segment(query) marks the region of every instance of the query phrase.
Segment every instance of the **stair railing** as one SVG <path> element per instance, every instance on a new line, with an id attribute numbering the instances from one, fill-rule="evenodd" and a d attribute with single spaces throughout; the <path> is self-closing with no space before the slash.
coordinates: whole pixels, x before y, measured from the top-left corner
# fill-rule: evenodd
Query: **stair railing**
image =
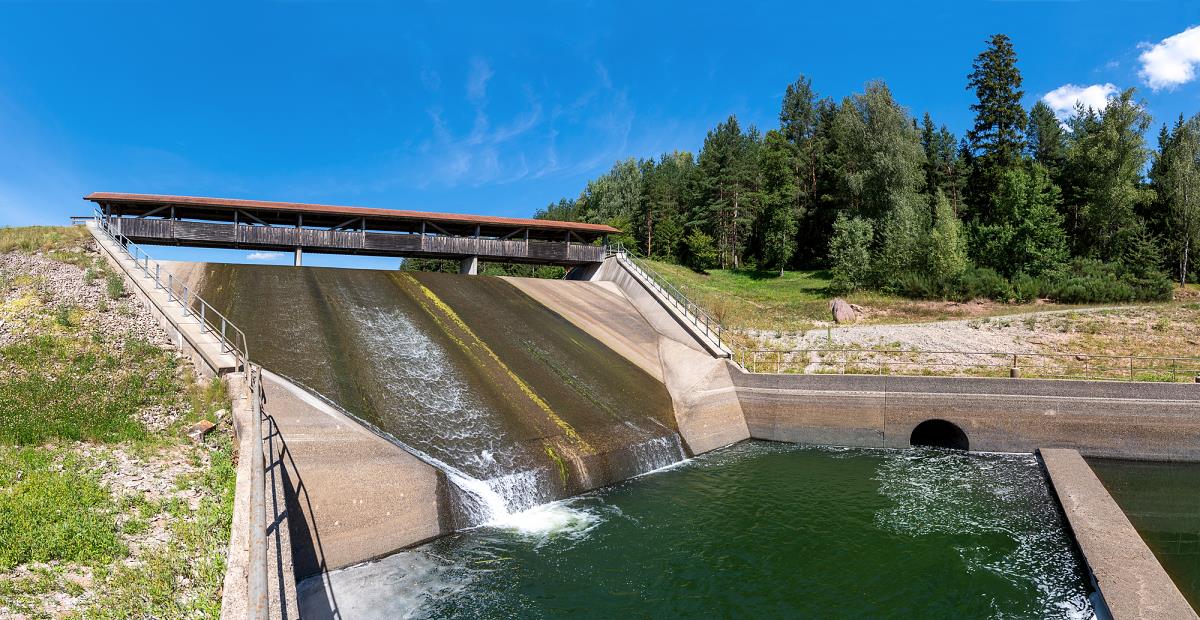
<path id="1" fill-rule="evenodd" d="M 93 214 L 98 230 L 123 249 L 141 272 L 154 281 L 156 290 L 165 290 L 169 301 L 182 307 L 185 314 L 198 320 L 201 331 L 212 335 L 220 342 L 222 352 L 234 356 L 236 371 L 245 372 L 247 397 L 251 399 L 252 420 L 249 431 L 258 440 L 252 442 L 250 482 L 249 547 L 249 561 L 247 567 L 247 617 L 253 620 L 266 619 L 269 614 L 267 527 L 265 500 L 265 460 L 263 446 L 262 419 L 263 393 L 261 367 L 249 361 L 248 345 L 244 332 L 168 270 L 164 269 L 139 246 L 123 235 L 120 228 L 120 218 L 108 217 L 97 211 Z"/>
<path id="2" fill-rule="evenodd" d="M 632 270 L 636 272 L 665 299 L 683 314 L 685 318 L 698 328 L 732 359 L 733 351 L 725 341 L 726 329 L 702 307 L 691 300 L 681 291 L 620 243 L 619 242 L 608 246 L 608 255 L 615 257 Z"/>

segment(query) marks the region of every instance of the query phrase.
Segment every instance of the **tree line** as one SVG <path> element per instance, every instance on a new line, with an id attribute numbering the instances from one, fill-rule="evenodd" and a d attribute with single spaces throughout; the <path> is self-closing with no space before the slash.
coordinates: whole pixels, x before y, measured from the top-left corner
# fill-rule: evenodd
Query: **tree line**
<path id="1" fill-rule="evenodd" d="M 764 133 L 732 116 L 708 132 L 697 156 L 680 150 L 651 159 L 618 161 L 608 172 L 589 182 L 577 198 L 559 200 L 536 213 L 539 218 L 608 223 L 626 231 L 620 240 L 643 255 L 692 267 L 771 270 L 829 268 L 836 292 L 870 289 L 918 297 L 1022 300 L 1043 297 L 1069 302 L 1169 299 L 1172 283 L 1195 281 L 1194 248 L 1200 240 L 1200 115 L 1162 127 L 1155 150 L 1144 138 L 1153 121 L 1133 88 L 1120 93 L 1099 110 L 1078 106 L 1064 122 L 1042 100 L 1026 111 L 1015 49 L 1007 35 L 996 34 L 974 61 L 966 86 L 976 94 L 974 124 L 960 139 L 926 113 L 919 121 L 900 105 L 884 82 L 876 81 L 839 101 L 818 95 L 809 78 L 802 76 L 786 87 L 777 127 Z"/>

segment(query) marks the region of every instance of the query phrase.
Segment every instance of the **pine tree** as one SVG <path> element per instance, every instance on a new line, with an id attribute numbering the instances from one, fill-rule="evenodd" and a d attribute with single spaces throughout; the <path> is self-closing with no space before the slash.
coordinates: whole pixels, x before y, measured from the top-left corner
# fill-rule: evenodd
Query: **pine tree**
<path id="1" fill-rule="evenodd" d="M 1119 261 L 1125 253 L 1125 247 L 1143 227 L 1139 212 L 1153 200 L 1153 191 L 1144 184 L 1142 174 L 1149 155 L 1143 136 L 1150 123 L 1150 118 L 1141 103 L 1134 100 L 1135 89 L 1129 89 L 1110 101 L 1103 111 L 1079 109 L 1071 121 L 1071 134 L 1064 177 L 1071 194 L 1069 198 L 1074 208 L 1070 225 L 1076 254 L 1089 256 L 1108 261 Z"/>
<path id="2" fill-rule="evenodd" d="M 968 89 L 974 91 L 978 101 L 970 106 L 976 115 L 973 126 L 966 136 L 974 161 L 968 186 L 968 202 L 978 218 L 987 221 L 991 216 L 990 198 L 995 191 L 1000 173 L 1015 166 L 1019 161 L 1024 145 L 1022 134 L 1028 120 L 1020 101 L 1025 92 L 1021 90 L 1022 76 L 1016 65 L 1016 55 L 1009 36 L 997 33 L 988 39 L 988 48 L 975 59 L 972 72 L 968 77 Z"/>
<path id="3" fill-rule="evenodd" d="M 930 197 L 930 205 L 936 209 L 937 195 L 940 191 L 948 201 L 953 212 L 957 215 L 960 209 L 962 187 L 963 183 L 962 165 L 955 137 L 944 124 L 937 129 L 930 115 L 926 112 L 922 122 L 921 143 L 926 155 L 926 191 Z"/>
<path id="4" fill-rule="evenodd" d="M 708 133 L 699 157 L 697 194 L 699 199 L 690 225 L 703 229 L 715 240 L 721 267 L 740 267 L 742 254 L 759 206 L 757 152 L 759 138 L 756 130 L 752 128 L 748 133 L 742 133 L 736 117 L 732 116 Z"/>
<path id="5" fill-rule="evenodd" d="M 1030 111 L 1028 127 L 1026 133 L 1029 156 L 1044 167 L 1057 183 L 1062 171 L 1066 157 L 1066 144 L 1065 133 L 1061 124 L 1051 108 L 1043 101 L 1039 100 Z"/>
<path id="6" fill-rule="evenodd" d="M 759 252 L 760 266 L 778 268 L 781 276 L 796 249 L 797 214 L 795 206 L 798 190 L 795 173 L 796 147 L 786 139 L 780 131 L 771 130 L 766 134 L 759 159 L 762 179 L 762 210 L 758 226 L 760 233 Z"/>
<path id="7" fill-rule="evenodd" d="M 684 229 L 688 188 L 695 166 L 692 155 L 686 152 L 678 151 L 662 155 L 657 162 L 650 160 L 642 163 L 643 188 L 641 204 L 633 222 L 633 232 L 638 241 L 638 246 L 648 256 L 670 261 L 677 260 Z"/>
<path id="8" fill-rule="evenodd" d="M 1196 248 L 1200 246 L 1200 114 L 1184 122 L 1180 119 L 1173 131 L 1168 132 L 1164 126 L 1160 142 L 1160 149 L 1151 168 L 1151 182 L 1156 194 L 1155 204 L 1158 208 L 1154 221 L 1159 224 L 1158 229 L 1168 242 L 1168 247 L 1174 256 L 1176 274 L 1181 286 L 1185 285 L 1192 266 L 1192 259 Z"/>

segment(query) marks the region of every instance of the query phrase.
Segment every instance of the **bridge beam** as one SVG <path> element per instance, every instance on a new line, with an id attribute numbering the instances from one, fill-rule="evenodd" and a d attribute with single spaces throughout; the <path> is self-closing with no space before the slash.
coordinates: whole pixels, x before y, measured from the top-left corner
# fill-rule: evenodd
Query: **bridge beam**
<path id="1" fill-rule="evenodd" d="M 459 274 L 468 275 L 478 275 L 478 256 L 472 256 L 463 259 L 460 263 Z"/>

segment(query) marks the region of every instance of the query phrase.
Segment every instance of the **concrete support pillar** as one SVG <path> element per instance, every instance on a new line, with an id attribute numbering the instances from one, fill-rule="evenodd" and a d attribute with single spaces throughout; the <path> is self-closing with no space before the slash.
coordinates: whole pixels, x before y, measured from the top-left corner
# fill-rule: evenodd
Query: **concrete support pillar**
<path id="1" fill-rule="evenodd" d="M 468 275 L 478 275 L 478 257 L 474 256 L 462 259 L 459 270 L 459 274 Z"/>
<path id="2" fill-rule="evenodd" d="M 302 266 L 302 257 L 303 253 L 301 248 L 297 247 L 294 252 L 294 266 Z"/>

